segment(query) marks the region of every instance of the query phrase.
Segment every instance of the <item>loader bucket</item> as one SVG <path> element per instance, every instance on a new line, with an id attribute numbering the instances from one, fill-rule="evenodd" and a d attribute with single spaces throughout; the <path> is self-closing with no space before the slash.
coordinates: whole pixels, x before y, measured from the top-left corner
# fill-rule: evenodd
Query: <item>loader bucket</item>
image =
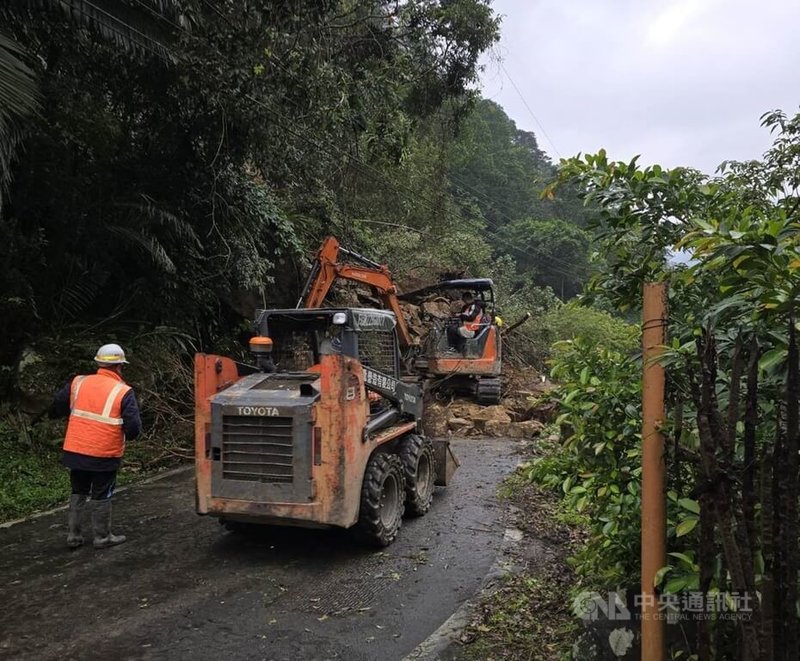
<path id="1" fill-rule="evenodd" d="M 461 464 L 455 455 L 450 445 L 450 441 L 446 439 L 433 440 L 436 467 L 435 482 L 435 486 L 447 486 L 450 482 L 455 471 Z"/>

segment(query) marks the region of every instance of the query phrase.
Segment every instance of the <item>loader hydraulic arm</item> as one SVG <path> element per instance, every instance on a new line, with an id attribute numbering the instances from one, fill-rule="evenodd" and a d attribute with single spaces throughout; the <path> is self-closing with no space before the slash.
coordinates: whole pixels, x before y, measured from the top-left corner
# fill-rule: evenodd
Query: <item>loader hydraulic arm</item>
<path id="1" fill-rule="evenodd" d="M 342 248 L 335 237 L 328 237 L 323 243 L 316 257 L 307 281 L 296 308 L 317 308 L 322 306 L 326 296 L 337 279 L 348 280 L 365 284 L 372 288 L 382 300 L 385 307 L 393 312 L 396 318 L 399 343 L 404 348 L 411 346 L 412 340 L 401 308 L 399 304 L 397 288 L 387 267 L 377 263 L 355 252 Z M 340 253 L 359 263 L 359 265 L 340 263 L 338 259 Z"/>

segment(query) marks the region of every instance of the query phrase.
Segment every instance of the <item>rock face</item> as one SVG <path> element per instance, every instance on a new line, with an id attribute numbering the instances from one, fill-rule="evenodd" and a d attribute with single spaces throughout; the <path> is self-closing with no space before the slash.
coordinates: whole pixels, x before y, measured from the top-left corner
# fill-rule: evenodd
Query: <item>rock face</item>
<path id="1" fill-rule="evenodd" d="M 527 439 L 533 438 L 539 435 L 545 427 L 544 423 L 537 420 L 527 420 L 514 423 L 509 426 L 508 433 L 507 435 L 512 438 Z"/>

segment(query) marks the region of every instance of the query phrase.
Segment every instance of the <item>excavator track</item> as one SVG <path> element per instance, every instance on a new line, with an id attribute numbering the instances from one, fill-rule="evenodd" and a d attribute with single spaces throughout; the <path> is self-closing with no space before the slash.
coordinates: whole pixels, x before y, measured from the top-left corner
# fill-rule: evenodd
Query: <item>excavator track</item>
<path id="1" fill-rule="evenodd" d="M 482 377 L 477 380 L 475 395 L 476 400 L 479 404 L 490 405 L 499 404 L 501 400 L 501 381 L 500 377 Z"/>

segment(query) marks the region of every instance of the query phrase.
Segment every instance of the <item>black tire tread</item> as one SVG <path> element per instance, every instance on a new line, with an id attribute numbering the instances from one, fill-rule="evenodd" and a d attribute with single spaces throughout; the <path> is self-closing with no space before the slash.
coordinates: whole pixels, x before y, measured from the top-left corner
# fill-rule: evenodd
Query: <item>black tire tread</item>
<path id="1" fill-rule="evenodd" d="M 379 452 L 369 459 L 365 472 L 362 486 L 359 517 L 353 531 L 359 541 L 370 546 L 385 547 L 392 543 L 398 534 L 401 525 L 404 508 L 404 503 L 402 497 L 398 499 L 399 514 L 396 518 L 397 524 L 388 529 L 381 520 L 380 509 L 382 486 L 388 473 L 395 472 L 400 486 L 401 496 L 405 489 L 405 482 L 403 466 L 399 457 L 393 454 Z"/>
<path id="2" fill-rule="evenodd" d="M 407 515 L 418 517 L 425 515 L 430 509 L 433 497 L 436 465 L 433 444 L 429 439 L 415 434 L 409 434 L 401 440 L 398 454 L 402 462 L 405 476 L 405 491 L 406 495 L 405 506 Z M 430 493 L 420 495 L 416 488 L 417 469 L 419 458 L 423 453 L 427 454 L 432 474 Z"/>

